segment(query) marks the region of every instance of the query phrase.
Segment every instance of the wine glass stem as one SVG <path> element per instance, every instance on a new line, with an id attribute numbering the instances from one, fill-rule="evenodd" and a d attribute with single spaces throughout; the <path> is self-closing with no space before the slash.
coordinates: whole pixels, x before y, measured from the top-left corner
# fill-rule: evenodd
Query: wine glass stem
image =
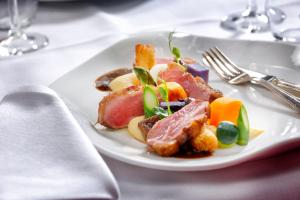
<path id="1" fill-rule="evenodd" d="M 16 37 L 20 37 L 23 33 L 21 29 L 20 19 L 19 17 L 18 0 L 8 0 L 8 8 L 10 20 L 10 27 L 9 36 Z"/>
<path id="2" fill-rule="evenodd" d="M 255 0 L 248 0 L 248 5 L 247 9 L 249 14 L 249 16 L 255 16 L 257 13 L 257 1 Z"/>
<path id="3" fill-rule="evenodd" d="M 257 1 L 255 0 L 249 0 L 248 3 L 248 7 L 252 10 L 256 11 L 257 9 Z"/>

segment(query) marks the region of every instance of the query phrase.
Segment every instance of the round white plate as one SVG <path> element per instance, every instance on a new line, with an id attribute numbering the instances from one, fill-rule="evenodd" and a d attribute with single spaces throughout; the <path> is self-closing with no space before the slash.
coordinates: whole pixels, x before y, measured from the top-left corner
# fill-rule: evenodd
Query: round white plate
<path id="1" fill-rule="evenodd" d="M 147 152 L 146 146 L 129 136 L 126 130 L 110 131 L 101 127 L 96 128 L 92 125 L 97 121 L 98 103 L 105 94 L 98 91 L 94 88 L 94 80 L 103 73 L 113 69 L 132 65 L 134 57 L 134 48 L 136 43 L 152 43 L 156 48 L 156 56 L 170 56 L 168 45 L 168 32 L 152 32 L 133 35 L 115 44 L 97 55 L 71 72 L 65 75 L 50 86 L 64 99 L 70 109 L 75 110 L 74 114 L 84 130 L 98 150 L 102 153 L 119 160 L 132 164 L 156 169 L 181 171 L 208 170 L 231 166 L 248 160 L 281 152 L 294 147 L 300 145 L 300 121 L 298 115 L 272 96 L 270 92 L 252 85 L 232 86 L 220 80 L 214 73 L 210 70 L 210 83 L 213 87 L 222 90 L 224 95 L 242 99 L 247 108 L 251 127 L 264 130 L 264 133 L 253 140 L 245 147 L 238 146 L 228 149 L 217 150 L 212 156 L 196 159 L 183 159 L 171 157 L 166 158 Z M 292 54 L 295 49 L 294 46 L 277 43 L 263 42 L 238 41 L 207 38 L 184 34 L 177 34 L 174 43 L 176 47 L 180 48 L 183 56 L 192 57 L 200 61 L 202 52 L 210 47 L 217 46 L 236 62 L 240 64 L 247 63 L 252 64 L 244 67 L 275 75 L 290 81 L 299 83 L 300 71 L 290 60 Z"/>

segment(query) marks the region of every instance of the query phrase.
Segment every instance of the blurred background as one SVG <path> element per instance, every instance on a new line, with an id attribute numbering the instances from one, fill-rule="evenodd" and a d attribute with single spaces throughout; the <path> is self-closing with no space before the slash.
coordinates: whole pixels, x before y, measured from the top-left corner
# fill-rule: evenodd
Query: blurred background
<path id="1" fill-rule="evenodd" d="M 252 34 L 249 38 L 249 33 L 226 30 L 220 26 L 221 19 L 230 14 L 245 10 L 249 1 L 245 0 L 233 0 L 227 1 L 219 0 L 205 1 L 191 0 L 187 1 L 177 0 L 167 0 L 163 1 L 155 0 L 113 0 L 109 1 L 91 0 L 43 0 L 39 2 L 39 7 L 36 14 L 36 6 L 26 6 L 25 2 L 30 0 L 21 0 L 19 4 L 20 15 L 23 27 L 27 27 L 32 20 L 32 25 L 28 27 L 28 31 L 38 32 L 48 36 L 51 42 L 50 48 L 54 48 L 71 45 L 93 40 L 109 34 L 129 34 L 137 31 L 175 29 L 179 31 L 187 31 L 191 30 L 195 34 L 213 37 L 262 40 L 271 40 L 271 36 L 270 30 L 260 33 Z M 300 0 L 278 0 L 275 5 L 288 14 L 293 13 L 293 21 L 288 23 L 300 27 Z M 0 38 L 6 37 L 7 32 L 6 28 L 8 27 L 7 16 L 6 0 L 0 0 Z M 257 8 L 258 12 L 264 12 L 266 0 L 257 0 Z"/>
<path id="2" fill-rule="evenodd" d="M 0 39 L 2 46 L 5 50 L 9 47 L 9 52 L 3 55 L 22 54 L 21 51 L 31 52 L 45 47 L 48 50 L 72 46 L 110 37 L 116 36 L 120 37 L 142 31 L 168 31 L 175 30 L 208 37 L 225 38 L 248 40 L 273 41 L 279 41 L 300 43 L 300 0 L 232 0 L 228 1 L 220 0 L 203 1 L 195 0 L 183 1 L 185 0 L 167 0 L 163 1 L 155 0 L 112 0 L 108 1 L 92 0 L 0 0 Z M 23 35 L 13 42 L 12 38 L 8 38 L 8 33 L 12 33 L 9 29 L 13 23 L 9 23 L 14 20 L 15 24 L 13 30 L 20 29 Z M 14 50 L 21 46 L 30 46 L 31 43 L 31 48 L 23 48 L 23 50 Z M 17 4 L 18 12 L 13 12 L 14 4 Z M 34 33 L 38 33 L 37 37 L 31 37 Z M 15 17 L 9 19 L 9 13 Z M 24 42 L 24 38 L 33 40 Z M 10 1 L 11 9 L 7 9 Z"/>

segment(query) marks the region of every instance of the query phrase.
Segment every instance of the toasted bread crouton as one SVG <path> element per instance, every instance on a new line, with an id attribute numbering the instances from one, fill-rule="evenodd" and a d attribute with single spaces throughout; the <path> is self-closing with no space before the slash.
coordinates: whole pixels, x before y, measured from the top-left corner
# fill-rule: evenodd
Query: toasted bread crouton
<path id="1" fill-rule="evenodd" d="M 211 152 L 215 151 L 218 147 L 218 140 L 215 133 L 214 134 L 215 130 L 208 125 L 204 124 L 201 129 L 200 133 L 191 139 L 191 143 L 195 151 L 200 152 L 204 151 L 207 152 Z"/>
<path id="2" fill-rule="evenodd" d="M 151 69 L 155 64 L 155 50 L 153 46 L 149 44 L 137 44 L 135 48 L 136 53 L 135 62 L 135 66 L 139 66 L 144 67 L 148 69 Z"/>

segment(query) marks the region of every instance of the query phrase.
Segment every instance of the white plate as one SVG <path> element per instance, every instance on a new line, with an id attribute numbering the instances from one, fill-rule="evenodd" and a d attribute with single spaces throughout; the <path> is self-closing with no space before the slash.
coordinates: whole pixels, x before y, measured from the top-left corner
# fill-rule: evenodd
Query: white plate
<path id="1" fill-rule="evenodd" d="M 216 77 L 214 73 L 210 71 L 210 85 L 223 91 L 224 95 L 242 99 L 247 108 L 251 127 L 265 130 L 263 134 L 253 140 L 245 147 L 238 146 L 224 150 L 217 150 L 212 156 L 196 159 L 164 158 L 147 152 L 145 145 L 130 137 L 125 130 L 111 132 L 101 128 L 97 130 L 93 125 L 96 121 L 97 117 L 98 103 L 105 94 L 96 90 L 94 86 L 94 80 L 103 73 L 118 67 L 131 66 L 134 58 L 134 47 L 136 43 L 150 43 L 156 46 L 157 56 L 170 56 L 168 46 L 168 33 L 163 32 L 143 33 L 131 36 L 115 44 L 64 76 L 50 86 L 63 98 L 93 143 L 100 152 L 116 159 L 132 164 L 150 168 L 181 171 L 206 170 L 221 168 L 237 164 L 252 159 L 284 151 L 300 145 L 300 123 L 299 116 L 273 97 L 269 91 L 251 85 L 235 86 L 227 84 Z M 207 38 L 189 35 L 181 33 L 176 35 L 175 45 L 181 49 L 182 55 L 191 57 L 201 60 L 201 54 L 204 50 L 214 46 L 218 46 L 235 61 L 240 64 L 245 63 L 252 63 L 250 68 L 276 75 L 287 80 L 299 83 L 300 72 L 298 68 L 294 66 L 290 59 L 295 47 L 290 45 L 275 43 L 226 40 Z"/>

